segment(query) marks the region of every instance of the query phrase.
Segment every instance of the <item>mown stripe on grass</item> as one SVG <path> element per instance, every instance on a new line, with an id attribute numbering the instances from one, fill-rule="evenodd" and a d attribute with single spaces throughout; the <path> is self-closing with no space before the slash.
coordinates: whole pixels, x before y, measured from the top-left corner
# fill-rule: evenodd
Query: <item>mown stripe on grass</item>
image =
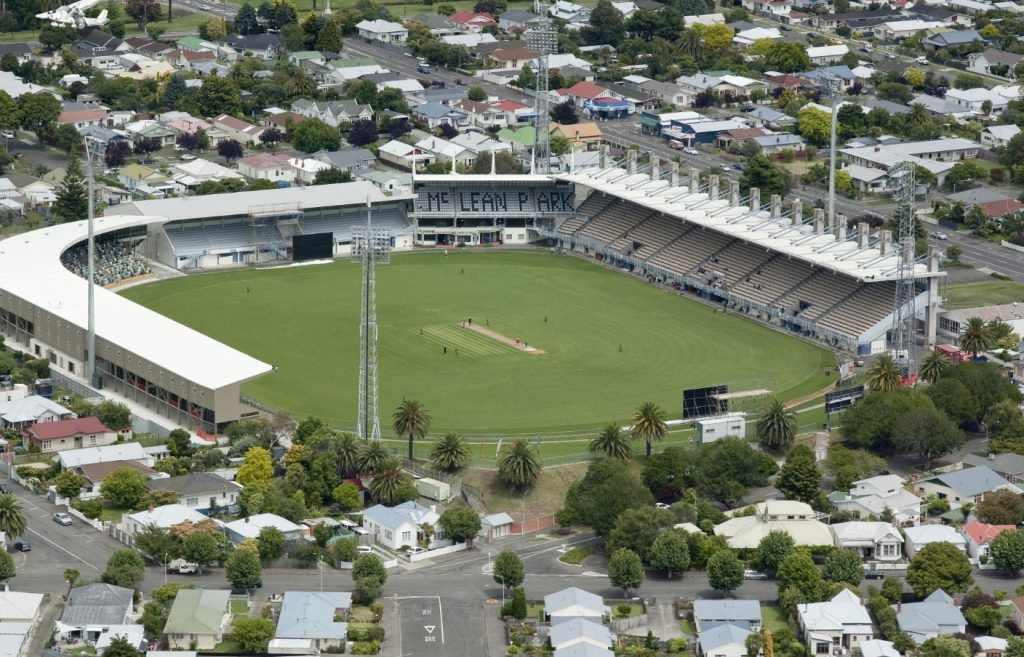
<path id="1" fill-rule="evenodd" d="M 457 349 L 459 356 L 466 356 L 472 358 L 495 356 L 514 353 L 512 348 L 490 339 L 482 335 L 455 325 L 442 324 L 422 327 L 422 337 L 443 347 L 447 347 L 454 356 Z"/>

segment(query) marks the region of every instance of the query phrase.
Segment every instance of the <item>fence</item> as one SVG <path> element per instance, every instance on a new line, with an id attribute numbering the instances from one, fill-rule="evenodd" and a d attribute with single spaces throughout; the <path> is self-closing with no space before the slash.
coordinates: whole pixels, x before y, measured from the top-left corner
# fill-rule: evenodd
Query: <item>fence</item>
<path id="1" fill-rule="evenodd" d="M 406 459 L 403 468 L 414 475 L 420 478 L 430 478 L 447 483 L 450 487 L 450 493 L 452 498 L 460 496 L 462 493 L 463 484 L 460 478 L 451 474 L 436 470 L 418 462 Z"/>
<path id="2" fill-rule="evenodd" d="M 410 562 L 417 562 L 436 557 L 467 550 L 469 545 L 465 543 L 457 543 L 447 547 L 435 549 L 415 554 L 410 554 L 408 558 Z"/>
<path id="3" fill-rule="evenodd" d="M 514 521 L 510 527 L 509 533 L 518 535 L 536 532 L 554 527 L 555 526 L 554 515 L 548 515 L 521 521 Z"/>

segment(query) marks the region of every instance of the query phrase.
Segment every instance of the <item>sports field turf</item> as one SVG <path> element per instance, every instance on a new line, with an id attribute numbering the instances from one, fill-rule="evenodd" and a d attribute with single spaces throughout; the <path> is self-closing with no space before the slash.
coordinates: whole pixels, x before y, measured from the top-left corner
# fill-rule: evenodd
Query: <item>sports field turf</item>
<path id="1" fill-rule="evenodd" d="M 404 396 L 421 400 L 434 418 L 431 433 L 449 430 L 476 436 L 535 432 L 547 434 L 590 430 L 611 421 L 625 421 L 640 401 L 655 400 L 675 419 L 681 416 L 681 391 L 688 387 L 749 381 L 773 381 L 778 395 L 789 399 L 819 389 L 829 382 L 823 372 L 834 363 L 830 352 L 730 314 L 714 313 L 710 308 L 596 264 L 543 251 L 477 252 L 399 254 L 377 270 L 381 409 L 383 433 L 390 435 L 390 412 Z M 245 385 L 243 392 L 299 416 L 318 416 L 343 429 L 355 425 L 358 368 L 359 266 L 346 260 L 329 264 L 200 274 L 127 289 L 124 295 L 278 367 L 277 371 Z M 526 353 L 461 327 L 459 322 L 470 319 L 546 353 Z"/>

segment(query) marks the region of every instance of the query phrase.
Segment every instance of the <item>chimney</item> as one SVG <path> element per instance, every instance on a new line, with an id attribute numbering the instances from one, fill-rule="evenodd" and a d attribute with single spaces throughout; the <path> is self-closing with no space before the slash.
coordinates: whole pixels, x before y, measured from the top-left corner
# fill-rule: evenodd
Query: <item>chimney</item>
<path id="1" fill-rule="evenodd" d="M 870 241 L 870 226 L 865 222 L 860 222 L 857 224 L 858 236 L 858 245 L 860 248 L 864 248 L 868 246 Z"/>
<path id="2" fill-rule="evenodd" d="M 776 219 L 781 216 L 782 208 L 782 203 L 780 195 L 772 195 L 771 200 L 771 218 Z"/>
<path id="3" fill-rule="evenodd" d="M 679 177 L 679 164 L 676 162 L 671 162 L 669 170 L 670 172 L 670 177 L 669 179 L 671 187 L 678 187 L 680 182 Z"/>
<path id="4" fill-rule="evenodd" d="M 692 166 L 689 170 L 689 190 L 691 193 L 695 192 L 699 189 L 700 185 L 700 177 L 699 170 Z"/>
<path id="5" fill-rule="evenodd" d="M 628 162 L 628 172 L 631 174 L 635 174 L 637 171 L 637 151 L 631 149 L 628 152 L 627 160 Z"/>
<path id="6" fill-rule="evenodd" d="M 709 199 L 713 200 L 717 200 L 719 197 L 719 175 L 710 175 L 709 178 L 709 189 L 708 193 Z"/>
<path id="7" fill-rule="evenodd" d="M 824 232 L 825 220 L 825 210 L 820 208 L 815 208 L 813 213 L 814 231 L 815 234 L 819 235 Z"/>
<path id="8" fill-rule="evenodd" d="M 740 192 L 739 187 L 739 181 L 729 180 L 729 202 L 730 206 L 739 206 L 739 196 Z"/>
<path id="9" fill-rule="evenodd" d="M 749 188 L 749 194 L 750 198 L 749 201 L 749 205 L 751 212 L 756 212 L 761 209 L 760 188 Z"/>
<path id="10" fill-rule="evenodd" d="M 795 198 L 792 204 L 791 225 L 798 225 L 802 223 L 803 217 L 802 200 L 798 198 Z"/>

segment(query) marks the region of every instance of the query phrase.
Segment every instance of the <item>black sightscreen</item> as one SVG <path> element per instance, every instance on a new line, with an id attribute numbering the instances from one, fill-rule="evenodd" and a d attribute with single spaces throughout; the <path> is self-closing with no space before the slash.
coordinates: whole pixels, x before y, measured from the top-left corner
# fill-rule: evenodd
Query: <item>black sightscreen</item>
<path id="1" fill-rule="evenodd" d="M 720 385 L 694 389 L 683 390 L 683 418 L 696 418 L 728 412 L 728 402 L 724 400 L 717 400 L 713 396 L 728 393 L 728 385 Z"/>
<path id="2" fill-rule="evenodd" d="M 292 254 L 294 262 L 318 259 L 330 259 L 333 255 L 333 233 L 329 232 L 311 234 L 293 235 L 292 240 Z"/>

